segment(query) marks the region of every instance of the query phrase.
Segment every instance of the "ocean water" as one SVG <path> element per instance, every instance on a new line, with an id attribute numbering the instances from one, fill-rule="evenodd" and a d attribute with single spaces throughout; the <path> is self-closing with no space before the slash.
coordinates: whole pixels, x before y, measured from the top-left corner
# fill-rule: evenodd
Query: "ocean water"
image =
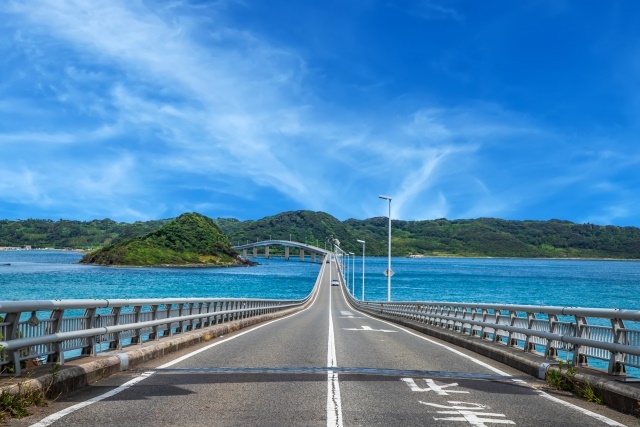
<path id="1" fill-rule="evenodd" d="M 258 258 L 259 265 L 252 267 L 222 268 L 121 268 L 79 265 L 81 254 L 67 251 L 0 251 L 0 301 L 13 300 L 148 298 L 185 298 L 189 297 L 301 299 L 308 295 L 315 283 L 321 264 L 301 261 L 295 256 L 289 262 L 281 258 Z M 640 262 L 628 261 L 513 259 L 429 258 L 417 259 L 392 258 L 392 301 L 473 302 L 602 308 L 616 308 L 640 310 Z M 385 301 L 387 297 L 387 279 L 383 274 L 387 267 L 387 258 L 368 256 L 365 260 L 365 296 L 367 300 Z M 354 257 L 345 262 L 345 277 L 349 288 L 357 299 L 362 299 L 362 258 Z M 606 361 L 591 360 L 593 366 L 606 369 Z M 591 319 L 590 323 L 608 325 L 608 319 Z M 628 368 L 629 375 L 640 376 L 640 369 Z M 640 328 L 640 322 L 629 322 L 633 329 Z M 67 357 L 78 355 L 72 352 Z M 70 310 L 67 315 L 75 314 Z"/>
<path id="2" fill-rule="evenodd" d="M 392 269 L 395 273 L 392 278 L 391 295 L 393 301 L 483 302 L 488 303 L 544 305 L 599 308 L 619 308 L 640 310 L 640 262 L 634 261 L 535 259 L 522 259 L 424 258 L 420 259 L 392 258 Z M 387 279 L 383 274 L 387 267 L 387 258 L 365 258 L 365 299 L 378 301 L 387 299 Z M 361 298 L 362 268 L 358 265 L 362 260 L 355 257 L 355 297 Z"/>
<path id="3" fill-rule="evenodd" d="M 300 261 L 294 256 L 288 262 L 281 258 L 257 259 L 260 265 L 253 267 L 221 268 L 121 268 L 79 265 L 80 253 L 64 251 L 0 251 L 0 300 L 66 299 L 77 298 L 123 298 L 218 297 L 296 299 L 305 297 L 313 288 L 321 264 Z M 428 258 L 418 259 L 392 258 L 392 301 L 484 302 L 489 303 L 546 305 L 609 308 L 640 309 L 640 262 L 630 261 L 512 259 Z M 365 262 L 365 299 L 370 300 L 387 300 L 387 280 L 383 273 L 387 266 L 387 257 L 366 257 Z M 362 296 L 362 258 L 356 257 L 349 260 L 345 273 L 349 288 L 359 300 Z"/>
<path id="4" fill-rule="evenodd" d="M 308 295 L 314 285 L 321 265 L 297 260 L 286 262 L 279 259 L 259 259 L 260 265 L 253 267 L 219 268 L 125 268 L 94 266 L 78 264 L 82 254 L 68 251 L 0 251 L 0 300 L 33 300 L 98 298 L 102 299 L 121 298 L 184 298 L 191 297 L 214 298 L 252 298 L 301 299 Z"/>

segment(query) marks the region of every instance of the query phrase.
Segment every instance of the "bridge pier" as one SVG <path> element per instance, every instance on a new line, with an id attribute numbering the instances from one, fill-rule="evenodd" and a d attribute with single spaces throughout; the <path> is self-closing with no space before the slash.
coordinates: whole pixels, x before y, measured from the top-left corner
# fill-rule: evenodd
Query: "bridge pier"
<path id="1" fill-rule="evenodd" d="M 247 254 L 247 249 L 243 249 L 243 251 L 242 255 L 245 260 L 248 259 Z"/>
<path id="2" fill-rule="evenodd" d="M 265 247 L 265 258 L 268 259 L 270 258 L 269 251 L 270 247 L 268 245 L 266 246 Z"/>
<path id="3" fill-rule="evenodd" d="M 291 249 L 287 246 L 285 246 L 285 260 L 289 261 L 289 249 Z"/>
<path id="4" fill-rule="evenodd" d="M 316 255 L 318 255 L 314 252 L 312 252 L 311 255 L 311 262 L 314 263 L 316 262 Z"/>
<path id="5" fill-rule="evenodd" d="M 304 249 L 300 248 L 300 253 L 299 257 L 301 262 L 304 261 Z"/>
<path id="6" fill-rule="evenodd" d="M 257 258 L 257 247 L 253 247 L 253 258 Z"/>

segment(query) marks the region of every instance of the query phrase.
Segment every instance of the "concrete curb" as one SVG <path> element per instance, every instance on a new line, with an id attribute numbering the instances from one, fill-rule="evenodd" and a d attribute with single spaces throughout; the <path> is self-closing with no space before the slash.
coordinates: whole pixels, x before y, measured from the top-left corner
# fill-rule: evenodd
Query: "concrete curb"
<path id="1" fill-rule="evenodd" d="M 283 317 L 300 311 L 307 307 L 313 299 L 312 297 L 307 303 L 302 306 L 259 316 L 211 326 L 206 328 L 181 333 L 170 337 L 162 338 L 158 341 L 144 343 L 140 346 L 130 346 L 119 352 L 111 352 L 91 357 L 75 359 L 60 367 L 59 371 L 53 373 L 51 366 L 43 365 L 32 371 L 30 378 L 18 377 L 0 381 L 0 393 L 20 393 L 26 391 L 46 390 L 48 397 L 55 396 L 75 390 L 117 373 L 133 368 L 154 359 L 159 358 L 177 351 L 212 339 L 256 324 Z"/>
<path id="2" fill-rule="evenodd" d="M 364 312 L 373 316 L 420 332 L 446 342 L 453 344 L 509 366 L 540 379 L 544 380 L 549 369 L 556 369 L 557 363 L 532 353 L 525 353 L 522 349 L 510 347 L 482 339 L 476 336 L 465 335 L 406 319 L 398 318 L 353 306 L 353 308 Z M 636 415 L 640 414 L 640 383 L 625 383 L 614 379 L 607 374 L 587 368 L 578 368 L 575 378 L 581 384 L 588 383 L 603 400 L 605 405 L 625 413 Z"/>

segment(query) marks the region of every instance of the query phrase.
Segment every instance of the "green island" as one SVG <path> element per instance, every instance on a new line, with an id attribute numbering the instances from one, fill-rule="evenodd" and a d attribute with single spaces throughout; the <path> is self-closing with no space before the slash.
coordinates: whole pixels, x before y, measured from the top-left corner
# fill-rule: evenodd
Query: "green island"
<path id="1" fill-rule="evenodd" d="M 108 264 L 119 253 L 127 252 L 130 259 L 137 258 L 147 263 L 173 264 L 173 256 L 189 264 L 200 258 L 207 259 L 210 242 L 222 241 L 236 245 L 271 239 L 295 241 L 330 248 L 329 239 L 339 239 L 343 250 L 361 255 L 362 247 L 356 240 L 366 240 L 366 256 L 386 256 L 388 218 L 378 217 L 363 220 L 349 219 L 342 221 L 324 212 L 300 210 L 286 212 L 256 220 L 241 221 L 233 218 L 210 219 L 197 214 L 192 214 L 218 232 L 209 236 L 184 232 L 184 243 L 175 239 L 180 233 L 172 231 L 172 219 L 130 223 L 120 223 L 107 219 L 83 222 L 79 221 L 30 219 L 14 221 L 0 220 L 0 246 L 91 250 L 101 248 L 101 262 Z M 450 220 L 443 219 L 412 221 L 392 220 L 392 256 L 506 257 L 550 258 L 640 259 L 640 228 L 576 223 L 555 219 L 544 221 L 522 221 L 487 218 Z M 236 254 L 226 248 L 220 251 L 220 262 L 231 261 Z M 283 249 L 276 246 L 270 249 L 275 256 Z M 204 245 L 198 245 L 201 238 Z"/>
<path id="2" fill-rule="evenodd" d="M 223 235 L 217 224 L 212 219 L 196 213 L 186 213 L 163 225 L 158 229 L 142 236 L 126 239 L 88 253 L 81 259 L 80 263 L 119 266 L 169 266 L 214 267 L 249 265 L 252 263 L 240 258 L 238 253 L 232 249 L 227 238 Z"/>

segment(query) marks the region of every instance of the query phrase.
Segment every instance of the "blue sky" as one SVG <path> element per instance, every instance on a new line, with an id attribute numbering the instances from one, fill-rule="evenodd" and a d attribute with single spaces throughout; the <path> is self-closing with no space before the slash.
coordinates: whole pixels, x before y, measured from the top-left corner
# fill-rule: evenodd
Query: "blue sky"
<path id="1" fill-rule="evenodd" d="M 378 194 L 393 196 L 392 218 L 410 220 L 445 218 L 561 219 L 584 223 L 640 226 L 640 128 L 640 1 L 552 0 L 504 1 L 386 0 L 258 1 L 4 0 L 0 10 L 0 219 L 111 219 L 128 222 L 173 217 L 192 210 L 216 218 L 258 219 L 284 211 L 304 209 L 324 211 L 341 219 L 386 216 L 388 204 Z"/>

